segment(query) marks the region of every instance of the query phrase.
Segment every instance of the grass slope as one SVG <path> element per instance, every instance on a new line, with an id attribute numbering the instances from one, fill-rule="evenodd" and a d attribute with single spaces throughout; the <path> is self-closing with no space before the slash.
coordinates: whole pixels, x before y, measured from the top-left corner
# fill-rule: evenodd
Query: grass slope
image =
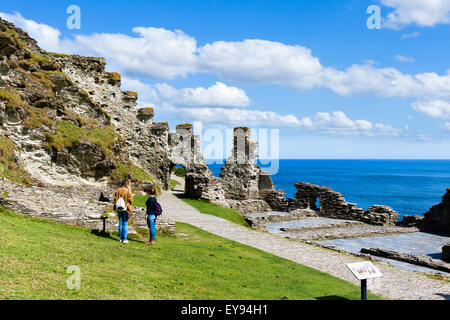
<path id="1" fill-rule="evenodd" d="M 186 198 L 183 198 L 182 200 L 202 213 L 205 214 L 216 216 L 220 218 L 228 220 L 232 222 L 246 227 L 250 227 L 248 223 L 244 219 L 241 214 L 234 210 L 229 208 L 226 208 L 210 202 L 202 200 L 198 200 Z"/>
<path id="2" fill-rule="evenodd" d="M 185 224 L 177 224 L 178 237 L 160 236 L 156 247 L 148 247 L 138 240 L 131 241 L 128 246 L 120 247 L 115 235 L 110 238 L 101 237 L 84 228 L 62 225 L 50 221 L 22 216 L 0 208 L 0 240 L 1 244 L 0 267 L 0 299 L 280 299 L 284 297 L 291 299 L 312 299 L 328 296 L 336 296 L 352 299 L 359 299 L 359 288 L 351 284 L 328 275 L 243 245 L 210 234 Z M 65 284 L 69 275 L 66 271 L 71 264 L 81 267 L 81 289 L 77 291 L 68 290 Z"/>

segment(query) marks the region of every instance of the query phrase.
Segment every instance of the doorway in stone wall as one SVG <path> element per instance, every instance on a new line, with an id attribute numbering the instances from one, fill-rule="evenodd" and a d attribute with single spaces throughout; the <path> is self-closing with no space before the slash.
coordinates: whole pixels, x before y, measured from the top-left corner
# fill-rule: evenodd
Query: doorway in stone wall
<path id="1" fill-rule="evenodd" d="M 315 208 L 314 206 L 313 210 L 320 211 L 320 197 L 317 197 L 314 204 Z"/>
<path id="2" fill-rule="evenodd" d="M 185 166 L 180 165 L 172 164 L 171 168 L 170 189 L 173 191 L 180 191 L 184 193 L 184 188 L 186 175 L 186 171 L 184 167 Z"/>

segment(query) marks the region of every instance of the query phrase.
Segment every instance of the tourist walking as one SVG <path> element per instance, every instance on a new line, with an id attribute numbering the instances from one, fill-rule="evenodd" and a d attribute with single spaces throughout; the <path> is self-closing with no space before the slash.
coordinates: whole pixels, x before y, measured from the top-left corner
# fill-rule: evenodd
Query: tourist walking
<path id="1" fill-rule="evenodd" d="M 156 240 L 156 223 L 157 217 L 161 215 L 162 211 L 161 207 L 157 201 L 156 194 L 156 189 L 153 187 L 151 187 L 145 191 L 148 193 L 149 197 L 146 203 L 146 219 L 150 232 L 150 241 L 145 244 L 150 245 L 154 245 Z"/>
<path id="2" fill-rule="evenodd" d="M 118 215 L 119 221 L 119 232 L 120 242 L 124 244 L 128 244 L 127 236 L 128 230 L 128 221 L 131 216 L 132 212 L 133 196 L 131 189 L 131 181 L 127 179 L 122 182 L 122 187 L 117 190 L 115 194 L 114 201 L 114 208 Z"/>

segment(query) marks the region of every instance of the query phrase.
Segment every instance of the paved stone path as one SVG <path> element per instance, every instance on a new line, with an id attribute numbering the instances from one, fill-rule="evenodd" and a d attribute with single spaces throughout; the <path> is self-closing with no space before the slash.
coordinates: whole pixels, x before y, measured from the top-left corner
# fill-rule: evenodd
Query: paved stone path
<path id="1" fill-rule="evenodd" d="M 324 272 L 358 285 L 359 283 L 344 264 L 361 261 L 360 258 L 286 239 L 279 236 L 263 232 L 251 230 L 218 217 L 202 214 L 177 197 L 183 192 L 177 191 L 171 192 L 166 192 L 158 198 L 164 209 L 164 214 L 176 221 L 187 223 L 211 233 L 267 252 L 292 261 Z M 369 281 L 369 291 L 388 299 L 402 299 L 407 300 L 423 299 L 427 300 L 436 299 L 445 299 L 450 300 L 450 282 L 430 278 L 419 273 L 401 270 L 385 263 L 375 262 L 383 274 L 384 278 Z"/>

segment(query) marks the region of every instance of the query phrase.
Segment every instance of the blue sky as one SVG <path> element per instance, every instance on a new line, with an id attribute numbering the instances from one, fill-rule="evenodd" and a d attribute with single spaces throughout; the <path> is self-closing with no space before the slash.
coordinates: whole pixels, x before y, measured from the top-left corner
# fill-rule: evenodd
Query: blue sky
<path id="1" fill-rule="evenodd" d="M 1 3 L 0 11 L 5 19 L 12 21 L 38 39 L 45 50 L 107 57 L 108 70 L 122 72 L 123 87 L 140 92 L 140 105 L 156 107 L 156 121 L 169 121 L 173 128 L 177 123 L 202 121 L 205 129 L 216 128 L 223 131 L 237 125 L 280 130 L 280 158 L 450 158 L 450 60 L 448 56 L 450 45 L 450 0 L 405 0 L 239 1 L 41 1 L 37 7 L 30 1 Z M 365 10 L 373 3 L 381 8 L 382 26 L 381 30 L 368 30 L 366 23 L 369 16 Z M 68 5 L 78 5 L 81 10 L 81 30 L 69 30 L 66 26 Z"/>

